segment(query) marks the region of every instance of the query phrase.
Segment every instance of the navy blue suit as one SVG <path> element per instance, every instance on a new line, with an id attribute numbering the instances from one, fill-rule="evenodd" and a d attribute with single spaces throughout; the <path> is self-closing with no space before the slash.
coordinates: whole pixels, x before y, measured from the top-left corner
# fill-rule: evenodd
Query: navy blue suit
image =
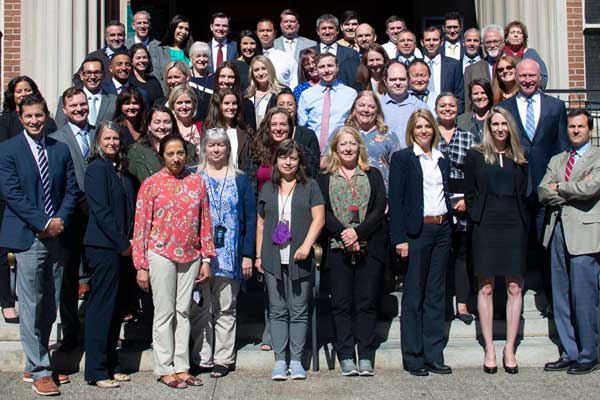
<path id="1" fill-rule="evenodd" d="M 102 82 L 102 92 L 106 94 L 112 94 L 118 96 L 119 94 L 112 79 L 112 75 L 108 75 L 110 76 Z M 141 87 L 137 87 L 133 85 L 130 77 L 129 87 L 135 87 L 141 94 L 146 106 L 146 109 L 148 109 L 152 106 L 153 102 L 148 93 L 145 89 Z"/>
<path id="2" fill-rule="evenodd" d="M 355 86 L 358 67 L 360 63 L 360 57 L 357 51 L 338 44 L 336 54 L 337 62 L 339 66 L 339 70 L 337 74 L 337 79 L 341 81 L 348 86 L 353 87 Z M 320 51 L 320 43 L 313 48 L 319 55 Z"/>
<path id="3" fill-rule="evenodd" d="M 462 69 L 462 63 L 450 57 L 442 56 L 441 59 L 441 92 L 451 92 L 457 97 L 458 103 L 458 113 L 462 114 L 464 110 L 464 79 Z"/>
<path id="4" fill-rule="evenodd" d="M 393 154 L 390 166 L 389 205 L 392 247 L 402 243 L 408 243 L 408 270 L 405 278 L 401 309 L 401 344 L 404 368 L 410 371 L 423 368 L 429 363 L 443 363 L 444 331 L 445 276 L 449 261 L 450 241 L 451 229 L 448 221 L 438 224 L 424 224 L 423 171 L 418 157 L 411 146 Z M 447 211 L 452 210 L 449 197 L 448 186 L 450 167 L 447 158 L 439 158 L 438 163 L 442 176 Z"/>
<path id="5" fill-rule="evenodd" d="M 51 216 L 45 213 L 44 192 L 37 162 L 26 138 L 27 133 L 22 133 L 0 144 L 0 188 L 6 203 L 6 207 L 0 231 L 0 247 L 16 249 L 17 267 L 17 290 L 19 294 L 20 329 L 21 341 L 26 358 L 25 371 L 31 373 L 34 380 L 52 376 L 52 371 L 48 343 L 53 324 L 56 318 L 57 308 L 62 283 L 63 267 L 63 247 L 61 240 L 63 236 L 40 238 L 37 235 L 44 231 Z M 48 178 L 50 199 L 54 213 L 52 217 L 62 219 L 67 227 L 80 195 L 69 150 L 67 145 L 45 136 L 45 149 L 48 166 Z"/>
<path id="6" fill-rule="evenodd" d="M 44 230 L 49 218 L 44 211 L 43 191 L 37 162 L 29 149 L 29 145 L 23 133 L 3 142 L 0 146 L 0 187 L 7 206 L 3 218 L 3 222 L 0 231 L 0 247 L 4 247 L 19 250 L 26 250 L 30 248 L 35 238 L 36 234 Z M 45 141 L 47 152 L 52 205 L 55 211 L 54 217 L 62 218 L 66 226 L 76 206 L 80 193 L 76 180 L 72 159 L 67 145 L 46 136 Z"/>
<path id="7" fill-rule="evenodd" d="M 129 248 L 129 239 L 132 232 L 135 207 L 135 194 L 132 183 L 128 176 L 119 174 L 111 161 L 99 158 L 89 164 L 85 174 L 86 195 L 90 212 L 88 224 L 83 241 L 86 248 L 86 254 L 92 272 L 91 283 L 91 292 L 87 307 L 85 326 L 85 349 L 86 353 L 85 380 L 92 382 L 112 378 L 114 373 L 118 372 L 118 358 L 116 349 L 125 303 L 118 297 L 126 292 L 123 288 L 123 274 L 133 270 L 130 259 L 120 255 Z"/>
<path id="8" fill-rule="evenodd" d="M 237 48 L 237 42 L 235 41 L 227 40 L 226 47 L 226 58 L 222 61 L 232 61 L 238 58 Z M 208 68 L 210 73 L 214 73 L 216 69 L 213 62 L 212 45 L 212 40 L 208 42 L 209 48 L 209 64 Z"/>

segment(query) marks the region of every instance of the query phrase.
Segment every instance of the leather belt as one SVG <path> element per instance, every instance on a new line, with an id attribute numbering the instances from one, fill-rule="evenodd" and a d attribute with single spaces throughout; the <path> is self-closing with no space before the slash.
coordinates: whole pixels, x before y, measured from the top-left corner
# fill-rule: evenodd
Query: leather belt
<path id="1" fill-rule="evenodd" d="M 449 218 L 447 217 L 448 213 L 443 215 L 435 216 L 427 216 L 423 218 L 423 223 L 426 224 L 435 224 L 439 225 L 445 222 Z"/>

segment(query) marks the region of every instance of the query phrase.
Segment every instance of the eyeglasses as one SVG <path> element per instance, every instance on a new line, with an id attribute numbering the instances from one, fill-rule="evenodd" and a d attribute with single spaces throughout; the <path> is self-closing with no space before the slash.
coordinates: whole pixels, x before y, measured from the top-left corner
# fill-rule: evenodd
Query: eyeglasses
<path id="1" fill-rule="evenodd" d="M 500 73 L 504 72 L 505 71 L 511 71 L 515 69 L 512 65 L 508 65 L 505 67 L 497 68 L 497 72 Z"/>
<path id="2" fill-rule="evenodd" d="M 99 70 L 95 70 L 93 71 L 87 70 L 89 71 L 83 71 L 83 75 L 87 77 L 92 76 L 98 76 L 103 75 L 103 71 Z"/>
<path id="3" fill-rule="evenodd" d="M 445 29 L 448 30 L 460 30 L 460 25 L 449 25 L 445 26 Z"/>

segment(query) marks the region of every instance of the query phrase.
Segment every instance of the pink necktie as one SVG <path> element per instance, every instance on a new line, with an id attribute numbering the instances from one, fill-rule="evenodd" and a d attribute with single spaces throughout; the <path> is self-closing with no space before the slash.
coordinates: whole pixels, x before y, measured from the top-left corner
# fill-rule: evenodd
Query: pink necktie
<path id="1" fill-rule="evenodd" d="M 221 43 L 218 44 L 217 61 L 217 68 L 221 66 L 223 63 L 223 44 Z"/>
<path id="2" fill-rule="evenodd" d="M 322 153 L 325 146 L 327 142 L 329 135 L 329 122 L 331 102 L 330 91 L 331 89 L 328 85 L 325 89 L 325 94 L 323 104 L 322 115 L 320 129 L 320 134 L 319 141 L 321 153 Z"/>

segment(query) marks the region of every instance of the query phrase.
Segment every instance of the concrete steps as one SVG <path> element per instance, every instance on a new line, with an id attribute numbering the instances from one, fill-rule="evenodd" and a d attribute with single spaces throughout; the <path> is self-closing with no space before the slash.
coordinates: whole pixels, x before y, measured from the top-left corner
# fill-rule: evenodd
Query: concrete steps
<path id="1" fill-rule="evenodd" d="M 519 364 L 524 367 L 536 367 L 558 356 L 556 334 L 553 320 L 544 318 L 539 310 L 546 308 L 544 298 L 529 290 L 524 297 L 524 307 L 517 354 Z M 447 337 L 448 341 L 444 354 L 447 363 L 454 367 L 480 367 L 483 359 L 483 350 L 481 344 L 481 330 L 478 321 L 468 326 L 457 320 L 446 322 Z M 399 313 L 401 293 L 395 293 L 390 295 L 383 307 L 392 311 L 393 318 L 377 321 L 377 336 L 381 343 L 376 355 L 376 367 L 384 369 L 402 369 L 402 361 L 400 347 L 400 330 Z M 151 332 L 149 326 L 138 323 L 127 323 L 122 326 L 121 336 L 124 340 L 120 352 L 121 364 L 127 371 L 151 371 L 153 366 L 152 351 L 150 346 Z M 273 362 L 273 353 L 260 351 L 258 347 L 264 324 L 249 320 L 241 320 L 238 326 L 238 348 L 237 369 L 271 370 Z M 0 371 L 22 371 L 25 359 L 20 342 L 18 325 L 9 325 L 0 320 Z M 333 336 L 333 328 L 327 308 L 327 301 L 323 300 L 320 305 L 318 324 L 320 346 L 319 363 L 321 368 L 336 368 L 337 364 L 330 342 Z M 53 352 L 53 362 L 58 369 L 69 372 L 83 370 L 85 359 L 80 351 L 69 353 Z M 495 320 L 494 324 L 495 340 L 499 362 L 501 360 L 506 330 L 505 320 Z M 59 340 L 60 323 L 56 322 L 51 337 L 52 342 Z"/>

